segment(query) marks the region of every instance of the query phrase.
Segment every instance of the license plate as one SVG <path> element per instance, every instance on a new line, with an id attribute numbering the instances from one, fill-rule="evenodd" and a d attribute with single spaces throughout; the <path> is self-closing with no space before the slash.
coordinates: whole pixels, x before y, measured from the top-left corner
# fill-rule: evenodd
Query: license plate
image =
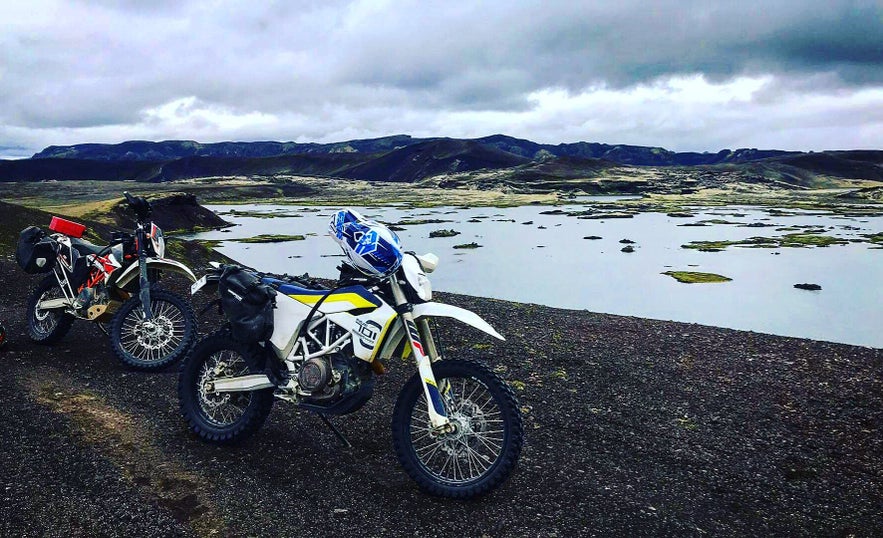
<path id="1" fill-rule="evenodd" d="M 205 286 L 207 282 L 207 275 L 205 275 L 191 285 L 191 296 L 198 292 L 201 288 Z"/>

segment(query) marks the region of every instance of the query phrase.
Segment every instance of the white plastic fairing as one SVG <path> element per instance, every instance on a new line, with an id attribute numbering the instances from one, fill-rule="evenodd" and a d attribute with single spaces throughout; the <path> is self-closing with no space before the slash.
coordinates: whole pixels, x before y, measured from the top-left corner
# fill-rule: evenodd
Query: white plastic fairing
<path id="1" fill-rule="evenodd" d="M 421 255 L 416 255 L 425 273 L 430 273 L 434 271 L 437 267 L 439 262 L 439 258 L 435 254 L 429 253 Z"/>
<path id="2" fill-rule="evenodd" d="M 295 343 L 294 339 L 298 330 L 300 323 L 304 321 L 312 308 L 281 293 L 277 293 L 276 298 L 276 309 L 274 309 L 274 330 L 270 340 L 273 346 L 280 352 L 280 356 L 285 357 L 290 353 Z"/>
<path id="3" fill-rule="evenodd" d="M 421 264 L 416 256 L 407 253 L 403 258 L 402 263 L 402 268 L 409 286 L 414 289 L 420 299 L 424 301 L 429 301 L 432 297 L 432 293 L 431 284 L 429 280 L 421 267 Z"/>
<path id="4" fill-rule="evenodd" d="M 493 327 L 476 314 L 468 310 L 450 305 L 439 303 L 430 302 L 414 305 L 413 310 L 413 314 L 415 318 L 420 318 L 425 316 L 432 317 L 448 317 L 456 319 L 466 324 L 476 328 L 492 336 L 501 340 L 506 340 Z"/>

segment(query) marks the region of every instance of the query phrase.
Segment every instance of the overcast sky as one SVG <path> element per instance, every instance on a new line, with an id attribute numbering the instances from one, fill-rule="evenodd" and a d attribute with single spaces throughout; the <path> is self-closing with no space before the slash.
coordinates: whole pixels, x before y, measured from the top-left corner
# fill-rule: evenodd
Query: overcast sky
<path id="1" fill-rule="evenodd" d="M 90 142 L 115 143 L 130 139 L 249 140 L 337 141 L 402 133 L 417 136 L 477 137 L 501 133 L 545 143 L 585 141 L 660 146 L 677 151 L 716 151 L 723 148 L 751 147 L 805 150 L 866 148 L 883 149 L 883 0 L 643 1 L 332 1 L 241 2 L 165 0 L 79 1 L 0 1 L 0 157 L 28 156 L 46 146 Z"/>

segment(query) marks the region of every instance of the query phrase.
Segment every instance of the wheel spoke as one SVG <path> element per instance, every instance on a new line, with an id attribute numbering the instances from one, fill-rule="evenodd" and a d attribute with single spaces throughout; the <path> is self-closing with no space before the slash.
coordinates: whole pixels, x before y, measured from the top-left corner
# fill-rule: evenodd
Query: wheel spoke
<path id="1" fill-rule="evenodd" d="M 233 370 L 238 376 L 248 372 L 248 367 L 243 357 L 231 350 L 223 350 L 210 356 L 201 367 L 198 379 L 199 406 L 205 418 L 214 425 L 224 427 L 233 424 L 244 416 L 252 400 L 252 392 L 234 393 L 207 393 L 206 385 L 223 376 L 216 376 L 215 371 L 223 364 L 225 370 Z"/>
<path id="2" fill-rule="evenodd" d="M 504 444 L 503 413 L 499 403 L 484 383 L 473 377 L 437 379 L 439 386 L 446 386 L 445 397 L 448 418 L 454 427 L 453 433 L 435 435 L 430 424 L 425 395 L 421 393 L 416 399 L 411 412 L 410 439 L 417 461 L 430 474 L 445 483 L 462 485 L 479 479 L 489 472 L 502 453 Z"/>
<path id="3" fill-rule="evenodd" d="M 151 320 L 145 319 L 140 308 L 136 307 L 129 312 L 121 325 L 120 345 L 123 350 L 137 360 L 151 363 L 164 361 L 182 346 L 185 338 L 187 321 L 183 311 L 174 304 L 163 299 L 151 300 L 151 307 L 153 316 Z"/>

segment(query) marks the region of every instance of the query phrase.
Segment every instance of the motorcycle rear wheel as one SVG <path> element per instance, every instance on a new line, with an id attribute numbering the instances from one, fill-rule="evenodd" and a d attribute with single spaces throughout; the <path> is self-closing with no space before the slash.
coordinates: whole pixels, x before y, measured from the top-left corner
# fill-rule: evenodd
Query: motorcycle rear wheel
<path id="1" fill-rule="evenodd" d="M 263 368 L 262 351 L 258 346 L 240 343 L 233 339 L 229 330 L 225 328 L 208 335 L 196 344 L 182 363 L 178 383 L 178 390 L 180 410 L 190 429 L 203 440 L 215 444 L 233 444 L 245 440 L 260 428 L 268 416 L 274 401 L 272 388 L 245 392 L 223 393 L 208 393 L 205 387 L 220 375 L 233 376 L 261 373 Z"/>
<path id="2" fill-rule="evenodd" d="M 28 320 L 28 335 L 35 343 L 47 345 L 57 342 L 67 334 L 74 320 L 73 316 L 60 310 L 43 310 L 38 308 L 38 304 L 45 299 L 56 299 L 65 297 L 54 274 L 48 274 L 37 286 L 30 295 L 27 304 Z"/>
<path id="3" fill-rule="evenodd" d="M 518 460 L 523 442 L 522 418 L 513 391 L 492 371 L 478 362 L 469 360 L 443 360 L 433 364 L 433 370 L 448 416 L 455 428 L 453 433 L 436 435 L 431 430 L 422 383 L 418 375 L 412 377 L 400 393 L 393 413 L 392 428 L 393 443 L 397 457 L 407 473 L 422 490 L 437 496 L 465 499 L 488 493 L 503 483 L 508 477 Z"/>
<path id="4" fill-rule="evenodd" d="M 118 359 L 125 365 L 135 370 L 154 371 L 161 369 L 183 357 L 190 347 L 195 332 L 196 322 L 193 310 L 187 302 L 175 294 L 160 289 L 151 289 L 151 308 L 153 316 L 151 320 L 143 319 L 141 299 L 137 295 L 126 301 L 112 319 L 109 330 L 111 345 Z"/>

